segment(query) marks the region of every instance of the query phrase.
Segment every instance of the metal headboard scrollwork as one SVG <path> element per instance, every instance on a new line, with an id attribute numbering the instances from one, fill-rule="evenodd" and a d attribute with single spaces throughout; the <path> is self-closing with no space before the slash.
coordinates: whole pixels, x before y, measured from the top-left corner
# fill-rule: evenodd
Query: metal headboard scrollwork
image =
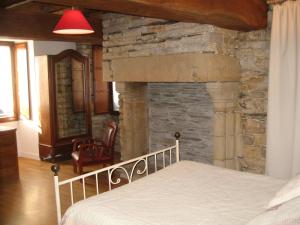
<path id="1" fill-rule="evenodd" d="M 95 176 L 96 180 L 96 195 L 100 194 L 99 190 L 98 179 L 98 175 L 103 173 L 107 174 L 108 183 L 109 187 L 109 192 L 112 188 L 112 185 L 116 185 L 121 183 L 122 179 L 125 179 L 129 183 L 133 182 L 134 175 L 141 175 L 148 176 L 150 171 L 150 167 L 153 167 L 154 172 L 165 167 L 174 163 L 179 162 L 180 158 L 179 147 L 179 143 L 180 133 L 176 131 L 175 135 L 176 141 L 174 146 L 167 147 L 167 148 L 150 153 L 133 159 L 91 172 L 69 179 L 63 181 L 59 181 L 58 174 L 60 168 L 58 164 L 52 165 L 51 169 L 54 174 L 54 183 L 56 203 L 57 215 L 57 221 L 59 225 L 61 221 L 61 213 L 60 190 L 60 186 L 68 184 L 70 188 L 71 204 L 72 206 L 74 203 L 74 196 L 73 183 L 76 181 L 81 181 L 83 193 L 83 199 L 86 199 L 86 187 L 85 178 Z M 122 174 L 126 176 L 116 178 L 112 175 L 116 174 L 116 171 L 122 172 L 116 175 Z M 159 157 L 163 158 L 162 159 L 162 165 L 159 165 Z M 155 163 L 151 165 L 151 160 Z"/>

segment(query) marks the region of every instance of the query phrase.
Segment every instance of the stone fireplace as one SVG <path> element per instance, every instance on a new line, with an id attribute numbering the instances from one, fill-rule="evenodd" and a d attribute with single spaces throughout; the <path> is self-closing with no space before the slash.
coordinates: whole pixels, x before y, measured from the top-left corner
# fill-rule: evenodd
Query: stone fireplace
<path id="1" fill-rule="evenodd" d="M 158 56 L 135 57 L 129 58 L 120 58 L 112 60 L 103 64 L 103 68 L 105 79 L 117 82 L 117 89 L 120 94 L 120 126 L 122 158 L 124 160 L 139 156 L 149 151 L 149 102 L 147 93 L 149 84 L 157 83 L 190 83 L 204 86 L 211 99 L 213 112 L 212 143 L 212 160 L 215 165 L 230 168 L 236 168 L 235 158 L 240 146 L 240 118 L 236 110 L 239 92 L 240 69 L 239 62 L 234 57 L 211 54 L 195 53 L 185 53 L 183 54 L 173 54 Z M 175 141 L 171 136 L 164 144 L 171 144 Z M 178 127 L 179 132 L 182 129 Z M 175 131 L 169 130 L 170 133 Z"/>
<path id="2" fill-rule="evenodd" d="M 129 158 L 159 147 L 160 143 L 166 144 L 172 144 L 174 140 L 172 134 L 175 129 L 181 128 L 182 134 L 181 145 L 183 151 L 197 147 L 201 148 L 201 152 L 190 154 L 183 152 L 183 158 L 193 157 L 200 154 L 208 162 L 228 167 L 233 164 L 232 154 L 243 157 L 248 166 L 247 172 L 264 173 L 266 149 L 266 135 L 268 67 L 270 34 L 270 26 L 264 30 L 249 32 L 241 32 L 219 28 L 211 25 L 178 22 L 144 17 L 108 13 L 103 15 L 103 48 L 104 72 L 107 80 L 117 80 L 122 102 L 121 113 L 121 128 L 123 159 Z M 133 150 L 129 150 L 133 144 L 129 139 L 129 134 L 137 141 Z M 142 64 L 148 57 L 153 59 L 148 63 Z M 184 109 L 191 106 L 195 111 Z M 136 105 L 140 106 L 133 109 L 131 107 Z M 132 116 L 138 115 L 139 120 Z M 145 111 L 150 114 L 145 117 Z M 128 114 L 122 113 L 129 110 Z M 195 126 L 189 125 L 196 122 Z M 198 121 L 209 121 L 204 123 Z M 185 113 L 181 118 L 180 114 Z M 194 135 L 194 131 L 199 135 Z M 219 150 L 224 148 L 228 150 Z"/>

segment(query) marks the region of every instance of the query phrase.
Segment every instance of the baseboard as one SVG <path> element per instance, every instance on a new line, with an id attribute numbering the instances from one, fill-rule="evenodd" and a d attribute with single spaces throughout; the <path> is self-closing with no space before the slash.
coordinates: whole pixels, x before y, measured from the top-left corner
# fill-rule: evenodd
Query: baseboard
<path id="1" fill-rule="evenodd" d="M 18 152 L 18 157 L 21 157 L 28 158 L 36 160 L 40 160 L 40 158 L 38 154 L 31 153 L 27 152 Z"/>

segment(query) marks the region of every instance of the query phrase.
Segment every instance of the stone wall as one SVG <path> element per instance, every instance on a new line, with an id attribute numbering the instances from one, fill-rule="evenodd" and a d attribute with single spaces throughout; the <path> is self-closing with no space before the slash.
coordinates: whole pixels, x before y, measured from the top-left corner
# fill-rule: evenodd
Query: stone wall
<path id="1" fill-rule="evenodd" d="M 239 59 L 242 69 L 241 89 L 238 112 L 241 112 L 242 124 L 243 148 L 239 155 L 243 155 L 249 166 L 249 170 L 254 172 L 263 173 L 265 160 L 265 132 L 267 88 L 268 59 L 270 34 L 269 29 L 247 33 L 228 30 L 208 25 L 178 22 L 156 19 L 115 14 L 105 14 L 103 20 L 104 48 L 103 59 L 108 62 L 118 58 L 124 58 L 141 56 L 162 55 L 191 52 L 210 53 L 235 57 Z M 205 96 L 205 92 L 199 84 L 149 84 L 149 96 L 150 104 L 149 108 L 150 122 L 150 146 L 155 148 L 158 142 L 163 143 L 161 139 L 162 133 L 167 131 L 174 118 L 178 118 L 180 114 L 184 114 L 182 118 L 190 117 L 189 113 L 183 110 L 184 107 L 207 103 L 209 98 L 190 98 L 190 103 L 183 106 L 182 102 L 185 102 L 187 97 L 184 93 L 198 89 L 194 94 Z M 198 124 L 191 129 L 197 128 L 198 137 L 194 138 L 189 130 L 191 121 L 195 122 L 195 117 L 186 124 L 181 127 L 184 137 L 191 137 L 191 140 L 182 139 L 182 143 L 191 143 L 187 147 L 194 151 L 199 142 L 199 137 L 203 137 L 202 146 L 206 145 L 201 151 L 205 157 L 200 161 L 209 161 L 207 151 L 211 145 L 209 138 L 209 125 L 212 119 L 208 116 L 204 120 L 200 110 L 196 121 L 203 121 L 201 127 L 207 127 L 206 131 L 200 130 Z M 167 102 L 173 95 L 176 100 Z M 165 137 L 170 141 L 171 136 L 163 135 Z M 170 112 L 176 116 L 170 116 Z M 171 126 L 177 128 L 177 124 Z M 171 94 L 166 93 L 169 89 Z"/>
<path id="2" fill-rule="evenodd" d="M 264 173 L 265 169 L 266 147 L 266 131 L 268 86 L 269 57 L 270 49 L 271 27 L 271 12 L 269 12 L 269 21 L 267 29 L 245 33 L 246 32 L 239 32 L 238 37 L 238 47 L 236 51 L 236 56 L 240 59 L 241 69 L 241 81 L 240 110 L 242 113 L 243 141 L 244 148 L 243 149 L 243 153 L 249 167 L 250 171 L 258 173 Z"/>
<path id="3" fill-rule="evenodd" d="M 226 55 L 235 56 L 236 41 L 238 32 L 226 30 L 209 25 L 203 25 L 192 23 L 173 22 L 165 20 L 132 16 L 128 16 L 117 14 L 105 14 L 103 17 L 103 48 L 104 46 L 103 56 L 104 60 L 111 60 L 117 58 L 121 58 L 141 56 L 158 55 L 189 52 L 195 52 L 212 53 Z"/>
<path id="4" fill-rule="evenodd" d="M 105 127 L 106 123 L 110 120 L 114 120 L 114 121 L 118 122 L 118 116 L 113 115 L 109 114 L 104 114 L 98 115 L 94 114 L 94 103 L 93 96 L 91 96 L 90 109 L 91 109 L 92 129 L 92 134 L 94 138 L 101 138 L 103 134 Z M 78 42 L 77 47 L 77 51 L 81 53 L 83 55 L 87 57 L 88 57 L 90 65 L 89 64 L 90 74 L 90 93 L 93 93 L 93 89 L 94 85 L 93 80 L 93 69 L 92 50 L 92 46 L 87 44 L 79 44 Z M 120 152 L 120 134 L 118 131 L 115 147 L 115 151 Z"/>

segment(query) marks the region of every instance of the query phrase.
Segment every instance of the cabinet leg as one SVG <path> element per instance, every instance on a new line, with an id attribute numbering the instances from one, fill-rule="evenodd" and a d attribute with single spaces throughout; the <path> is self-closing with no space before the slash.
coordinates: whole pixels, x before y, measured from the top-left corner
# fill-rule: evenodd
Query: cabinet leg
<path id="1" fill-rule="evenodd" d="M 79 170 L 79 174 L 83 174 L 83 170 L 81 165 L 78 166 Z"/>
<path id="2" fill-rule="evenodd" d="M 77 173 L 77 166 L 76 162 L 73 162 L 73 169 L 74 173 Z"/>

